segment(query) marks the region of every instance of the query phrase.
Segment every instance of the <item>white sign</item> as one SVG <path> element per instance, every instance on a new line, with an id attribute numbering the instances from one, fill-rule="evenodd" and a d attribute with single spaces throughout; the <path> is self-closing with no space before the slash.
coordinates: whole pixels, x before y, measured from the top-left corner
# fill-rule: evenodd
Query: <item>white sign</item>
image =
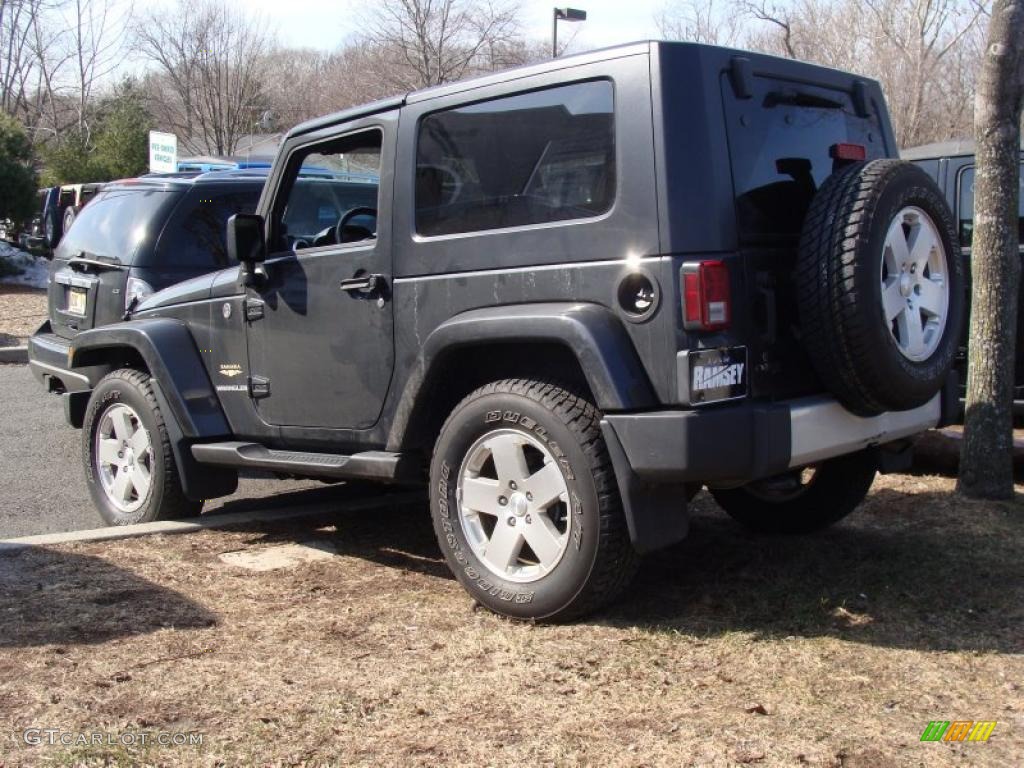
<path id="1" fill-rule="evenodd" d="M 177 171 L 177 137 L 173 134 L 150 131 L 149 136 L 149 170 L 153 173 L 173 173 Z"/>

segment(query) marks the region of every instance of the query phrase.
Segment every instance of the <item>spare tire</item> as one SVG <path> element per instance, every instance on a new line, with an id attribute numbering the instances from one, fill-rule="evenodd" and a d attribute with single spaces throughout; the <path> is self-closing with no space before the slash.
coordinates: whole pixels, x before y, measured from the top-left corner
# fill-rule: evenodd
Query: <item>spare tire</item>
<path id="1" fill-rule="evenodd" d="M 802 228 L 795 278 L 802 340 L 813 366 L 823 383 L 849 411 L 863 416 L 918 407 L 929 401 L 941 388 L 953 362 L 961 336 L 965 299 L 964 263 L 959 253 L 953 218 L 940 190 L 925 172 L 910 163 L 886 159 L 852 165 L 833 174 L 816 193 Z"/>
<path id="2" fill-rule="evenodd" d="M 63 222 L 60 211 L 55 207 L 50 207 L 45 211 L 43 226 L 44 244 L 49 249 L 55 249 L 63 234 Z"/>
<path id="3" fill-rule="evenodd" d="M 69 206 L 64 209 L 63 218 L 63 233 L 66 234 L 74 222 L 80 208 L 73 206 Z"/>

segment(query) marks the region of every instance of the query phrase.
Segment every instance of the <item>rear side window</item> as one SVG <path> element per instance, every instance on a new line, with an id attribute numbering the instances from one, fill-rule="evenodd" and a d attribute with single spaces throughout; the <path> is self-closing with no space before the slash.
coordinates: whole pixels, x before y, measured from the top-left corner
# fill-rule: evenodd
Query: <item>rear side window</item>
<path id="1" fill-rule="evenodd" d="M 857 115 L 849 94 L 842 91 L 764 77 L 755 77 L 752 98 L 740 100 L 736 98 L 728 78 L 723 76 L 722 87 L 726 112 L 738 227 L 741 241 L 766 237 L 798 235 L 813 195 L 833 170 L 833 161 L 829 154 L 832 144 L 851 143 L 866 146 L 868 159 L 885 156 L 885 151 L 879 123 L 875 117 L 862 118 Z"/>
<path id="2" fill-rule="evenodd" d="M 608 81 L 592 81 L 495 99 L 427 115 L 420 123 L 417 147 L 415 197 L 417 233 L 428 236 L 445 235 L 592 217 L 603 214 L 612 208 L 616 186 L 615 167 L 613 85 Z"/>
<path id="3" fill-rule="evenodd" d="M 154 266 L 210 271 L 229 266 L 226 244 L 226 228 L 228 219 L 234 214 L 255 212 L 262 188 L 254 185 L 247 188 L 217 188 L 195 187 L 185 198 L 176 210 L 161 238 Z"/>
<path id="4" fill-rule="evenodd" d="M 975 177 L 975 170 L 972 166 L 964 169 L 960 175 L 958 208 L 957 215 L 959 223 L 959 232 L 961 245 L 965 247 L 971 247 L 973 238 L 974 183 Z M 1018 224 L 1021 244 L 1024 248 L 1024 164 L 1021 164 L 1021 170 Z"/>
<path id="5" fill-rule="evenodd" d="M 180 196 L 181 192 L 138 188 L 102 191 L 81 209 L 72 226 L 60 241 L 56 256 L 65 259 L 84 253 L 88 256 L 117 259 L 124 264 L 132 264 L 139 245 L 158 236 L 167 212 Z"/>

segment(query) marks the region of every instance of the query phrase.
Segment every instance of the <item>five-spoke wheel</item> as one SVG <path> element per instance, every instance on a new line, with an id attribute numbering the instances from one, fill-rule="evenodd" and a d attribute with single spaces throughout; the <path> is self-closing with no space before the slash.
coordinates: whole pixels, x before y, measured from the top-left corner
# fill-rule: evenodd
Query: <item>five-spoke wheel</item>
<path id="1" fill-rule="evenodd" d="M 510 581 L 527 582 L 536 580 L 551 572 L 562 558 L 569 540 L 572 523 L 568 505 L 568 488 L 563 472 L 547 447 L 537 439 L 514 430 L 502 429 L 483 435 L 468 451 L 460 469 L 457 493 L 460 504 L 460 521 L 471 550 L 491 572 Z"/>
<path id="2" fill-rule="evenodd" d="M 94 452 L 95 468 L 104 492 L 115 507 L 127 513 L 135 512 L 145 501 L 152 483 L 152 448 L 148 431 L 144 427 L 138 414 L 129 406 L 119 403 L 110 406 L 103 412 L 95 438 L 97 447 Z"/>
<path id="3" fill-rule="evenodd" d="M 919 207 L 910 206 L 901 210 L 893 220 L 886 235 L 881 268 L 881 285 L 884 316 L 899 350 L 911 361 L 927 360 L 934 352 L 943 336 L 949 307 L 949 293 L 947 257 L 941 236 L 931 217 Z"/>

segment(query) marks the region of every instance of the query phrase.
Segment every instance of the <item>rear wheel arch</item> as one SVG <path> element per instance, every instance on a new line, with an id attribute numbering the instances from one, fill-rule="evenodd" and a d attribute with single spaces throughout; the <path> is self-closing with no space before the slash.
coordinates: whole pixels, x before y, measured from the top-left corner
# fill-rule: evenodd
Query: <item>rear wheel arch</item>
<path id="1" fill-rule="evenodd" d="M 485 384 L 507 378 L 554 378 L 565 388 L 593 400 L 594 396 L 578 359 L 568 345 L 550 341 L 526 342 L 495 342 L 483 340 L 476 343 L 447 347 L 434 359 L 419 383 L 403 425 L 396 423 L 393 435 L 398 449 L 430 450 L 446 418 L 464 397 Z"/>
<path id="2" fill-rule="evenodd" d="M 389 450 L 430 447 L 445 417 L 464 395 L 484 384 L 504 378 L 536 377 L 556 380 L 589 399 L 603 411 L 651 408 L 658 404 L 653 387 L 623 322 L 604 306 L 576 302 L 501 306 L 469 311 L 456 316 L 434 329 L 427 337 L 394 408 L 388 443 Z"/>

